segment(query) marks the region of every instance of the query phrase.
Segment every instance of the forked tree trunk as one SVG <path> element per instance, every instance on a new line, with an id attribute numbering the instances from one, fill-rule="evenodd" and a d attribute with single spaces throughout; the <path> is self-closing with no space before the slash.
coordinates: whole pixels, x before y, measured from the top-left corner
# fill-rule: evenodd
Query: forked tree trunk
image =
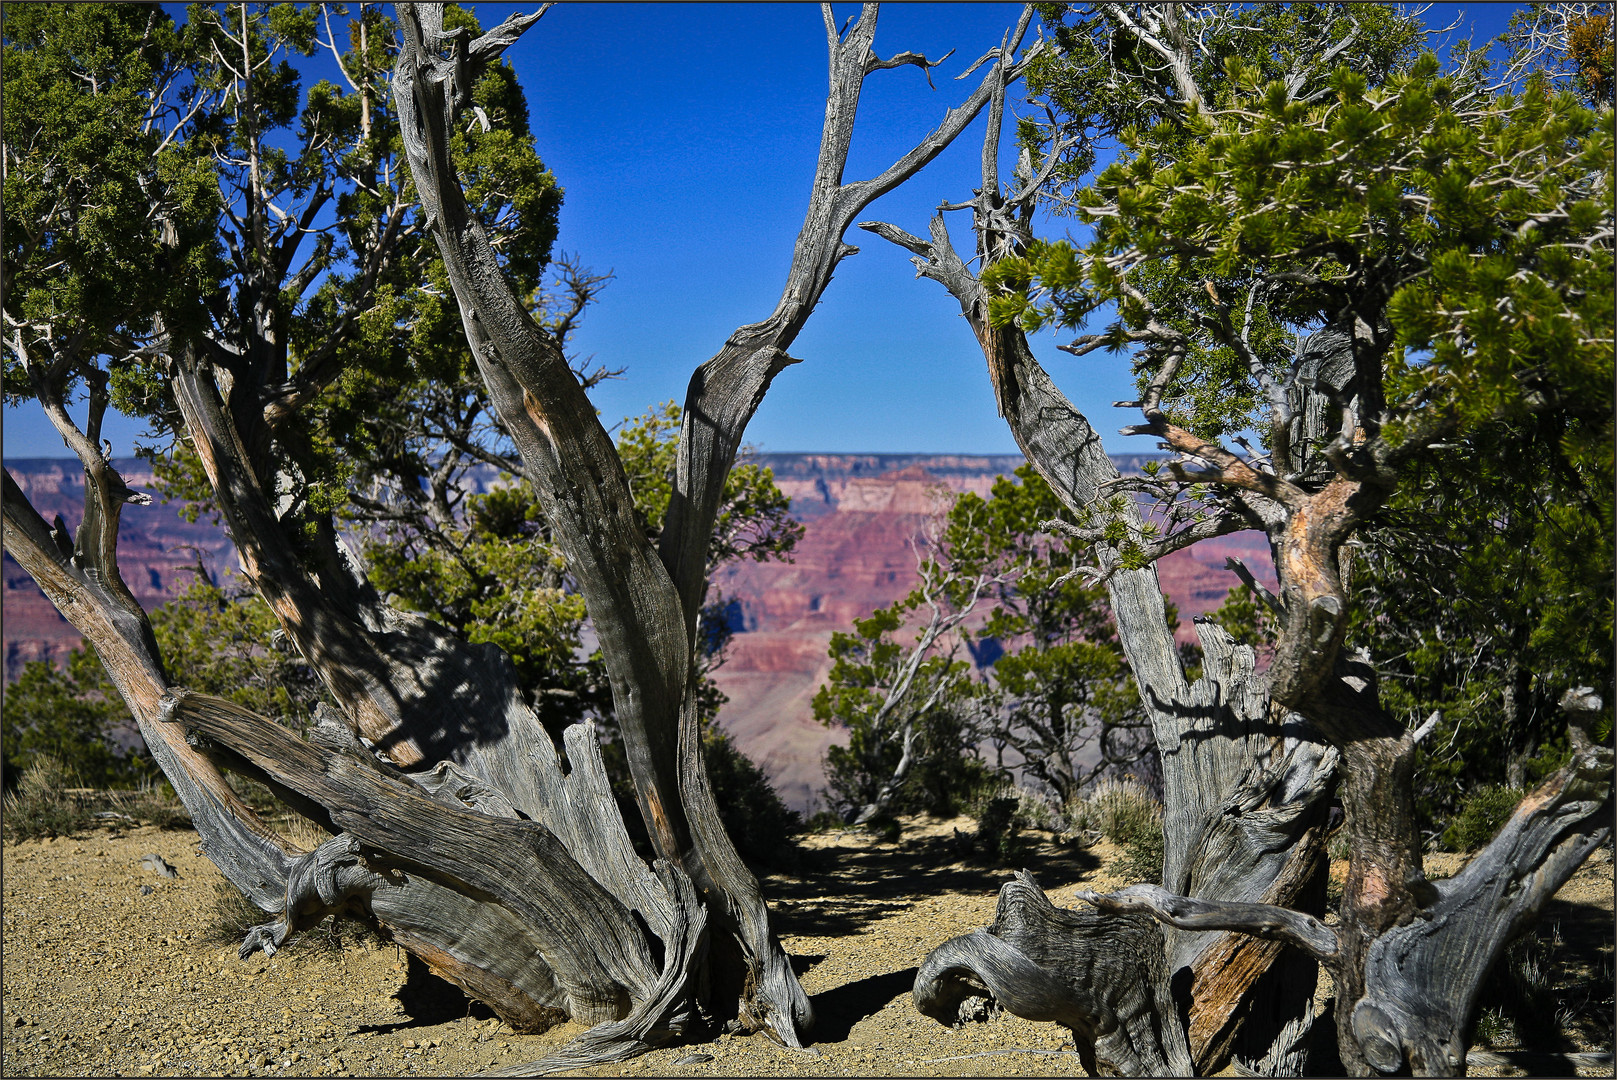
<path id="1" fill-rule="evenodd" d="M 1170 426 L 1147 402 L 1147 431 L 1219 468 L 1246 518 L 1208 524 L 1205 536 L 1256 525 L 1268 531 L 1281 586 L 1276 659 L 1264 677 L 1253 673 L 1251 652 L 1205 621 L 1196 626 L 1206 659 L 1205 676 L 1187 687 L 1165 620 L 1154 568 L 1120 569 L 1117 550 L 1097 542 L 1121 641 L 1150 712 L 1164 767 L 1165 881 L 1082 900 L 1125 920 L 1121 926 L 1042 903 L 1029 876 L 1004 886 L 994 926 L 940 946 L 918 974 L 914 999 L 927 1014 L 953 1024 L 964 996 L 987 992 L 1016 1014 L 1070 1026 L 1087 1068 L 1125 1074 L 1215 1073 L 1234 1054 L 1253 1072 L 1296 1075 L 1307 1062 L 1317 961 L 1329 969 L 1335 986 L 1336 1051 L 1350 1072 L 1464 1074 L 1468 1033 L 1483 980 L 1497 958 L 1590 852 L 1611 835 L 1612 749 L 1592 744 L 1580 727 L 1601 702 L 1590 692 L 1568 694 L 1574 759 L 1527 797 L 1494 841 L 1459 876 L 1433 884 L 1423 875 L 1410 778 L 1419 731 L 1407 732 L 1382 710 L 1369 665 L 1339 653 L 1346 621 L 1344 544 L 1390 481 L 1346 479 L 1327 457 L 1339 417 L 1375 411 L 1354 360 L 1385 338 L 1358 319 L 1351 332 L 1329 327 L 1311 339 L 1292 376 L 1287 482 L 1266 498 L 1237 458 Z M 861 226 L 911 251 L 919 273 L 948 287 L 980 340 L 999 407 L 1024 453 L 1075 516 L 1100 506 L 1117 476 L 1093 429 L 1056 388 L 1017 329 L 990 327 L 983 286 L 954 251 L 940 211 L 926 241 L 882 222 Z M 981 194 L 970 204 L 984 262 L 1017 249 L 1023 227 L 1011 212 L 1030 204 L 1037 181 L 1004 200 L 994 170 L 1002 96 L 993 102 Z M 1321 924 L 1327 798 L 1335 789 L 1343 805 L 1350 857 L 1338 927 Z M 1106 508 L 1146 550 L 1150 545 L 1133 501 Z"/>
<path id="2" fill-rule="evenodd" d="M 811 203 L 780 304 L 767 321 L 743 328 L 692 379 L 673 501 L 659 551 L 646 540 L 612 444 L 551 335 L 538 328 L 507 287 L 482 224 L 470 217 L 449 157 L 448 133 L 471 82 L 538 17 L 515 17 L 474 41 L 442 33 L 442 5 L 399 5 L 402 46 L 393 86 L 408 160 L 492 402 L 513 439 L 598 630 L 641 812 L 658 857 L 650 867 L 635 853 L 611 795 L 592 726 L 576 725 L 564 734 L 565 759 L 523 698 L 510 660 L 493 645 L 468 645 L 429 620 L 386 605 L 327 517 L 308 520 L 295 495 L 309 483 L 297 414 L 269 383 L 280 380 L 276 267 L 246 260 L 240 341 L 173 335 L 167 349 L 173 396 L 247 575 L 339 705 L 303 740 L 262 716 L 170 684 L 146 618 L 117 573 L 117 515 L 132 494 L 95 445 L 106 395 L 94 400 L 88 435 L 47 392 L 41 401 L 86 468 L 86 514 L 76 542 L 41 519 L 7 474 L 4 487 L 5 545 L 103 658 L 158 761 L 192 814 L 207 854 L 273 921 L 251 930 L 240 951 L 273 951 L 326 914 L 343 910 L 367 919 L 520 1031 L 539 1031 L 565 1018 L 595 1026 L 552 1056 L 513 1071 L 536 1073 L 621 1059 L 729 1019 L 798 1046 L 814 1015 L 771 928 L 756 882 L 723 831 L 700 757 L 692 658 L 710 537 L 727 473 L 747 423 L 840 260 L 855 252 L 841 237 L 856 213 L 933 159 L 1022 67 L 1003 62 L 917 146 L 872 180 L 842 182 L 862 82 L 875 70 L 931 63 L 909 52 L 884 61 L 872 52 L 875 6 L 840 33 L 824 9 L 832 83 Z M 262 781 L 290 806 L 334 834 L 314 851 L 301 850 L 261 822 L 224 781 L 230 770 Z"/>
<path id="3" fill-rule="evenodd" d="M 1338 756 L 1301 717 L 1273 707 L 1250 648 L 1237 645 L 1215 624 L 1198 619 L 1195 628 L 1204 653 L 1204 675 L 1192 685 L 1185 679 L 1155 568 L 1115 569 L 1117 553 L 1102 543 L 1100 553 L 1121 644 L 1144 698 L 1162 761 L 1164 792 L 1164 883 L 1174 893 L 1222 901 L 1324 907 L 1324 844 Z M 1072 1030 L 1080 1050 L 1106 1072 L 1170 1075 L 1217 1072 L 1234 1056 L 1258 1071 L 1278 1075 L 1300 1073 L 1306 1056 L 1316 969 L 1312 960 L 1277 942 L 1239 933 L 1206 934 L 1132 921 L 1127 943 L 1101 920 L 1068 918 L 1068 913 L 1025 901 L 1031 878 L 1006 885 L 994 928 L 944 944 L 922 968 L 914 991 L 919 1008 L 949 1024 L 963 987 L 980 986 L 1017 1014 L 1022 964 L 1006 966 L 1005 950 L 1019 951 L 1029 964 L 1042 955 L 1049 976 L 1037 1019 L 1052 1019 L 1050 993 L 1065 993 L 1061 1010 L 1100 1010 Z M 1002 411 L 1023 452 L 1068 508 L 1079 514 L 1120 478 L 1099 437 L 1048 377 L 1019 331 L 991 328 L 982 285 L 954 250 L 940 213 L 926 241 L 879 222 L 861 226 L 914 252 L 918 271 L 950 289 L 982 346 Z M 1157 960 L 1126 965 L 1130 978 L 1156 978 L 1151 995 L 1096 984 L 1124 969 L 1100 954 L 1118 949 Z M 1120 512 L 1133 535 L 1142 536 L 1143 519 L 1131 501 Z M 1007 905 L 1031 914 L 1008 922 Z"/>

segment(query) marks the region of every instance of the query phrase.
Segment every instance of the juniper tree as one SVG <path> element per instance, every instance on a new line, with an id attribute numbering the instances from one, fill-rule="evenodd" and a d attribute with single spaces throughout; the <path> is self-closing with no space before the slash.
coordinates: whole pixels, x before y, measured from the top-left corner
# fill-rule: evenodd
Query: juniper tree
<path id="1" fill-rule="evenodd" d="M 1589 735 L 1612 688 L 1571 685 L 1559 703 L 1573 751 L 1462 873 L 1443 883 L 1424 879 L 1411 781 L 1415 752 L 1437 723 L 1388 714 L 1373 659 L 1345 648 L 1355 550 L 1404 488 L 1416 460 L 1551 413 L 1565 426 L 1559 449 L 1582 492 L 1610 492 L 1611 119 L 1538 82 L 1503 98 L 1489 93 L 1478 53 L 1445 74 L 1433 58 L 1355 56 L 1380 9 L 1310 8 L 1311 37 L 1295 38 L 1291 9 L 1189 9 L 1179 5 L 1099 5 L 1075 14 L 1075 86 L 1133 101 L 1134 114 L 1092 97 L 1065 118 L 1056 99 L 1044 126 L 1024 124 L 1022 168 L 1002 189 L 995 162 L 1002 107 L 993 105 L 981 193 L 969 203 L 985 270 L 980 280 L 956 253 L 939 214 L 927 240 L 878 222 L 865 226 L 912 251 L 919 271 L 951 289 L 982 344 L 997 399 L 1016 439 L 1074 516 L 1050 527 L 1097 543 L 1098 563 L 1164 756 L 1167 846 L 1163 881 L 1088 900 L 1104 914 L 1061 914 L 1025 880 L 1007 888 L 992 931 L 949 943 L 929 957 L 917 981 L 917 1002 L 943 1020 L 979 979 L 1011 1010 L 1068 1023 L 1088 1061 L 1127 1071 L 1215 1070 L 1233 1049 L 1263 1071 L 1295 1071 L 1305 1065 L 1312 961 L 1328 966 L 1335 984 L 1337 1051 L 1350 1071 L 1460 1072 L 1479 986 L 1502 949 L 1609 831 L 1611 750 Z M 1279 577 L 1274 655 L 1265 673 L 1213 623 L 1197 625 L 1207 661 L 1203 678 L 1188 686 L 1164 634 L 1153 560 L 1212 536 L 1251 527 L 1269 534 Z M 1131 350 L 1144 422 L 1125 431 L 1155 437 L 1175 456 L 1169 469 L 1139 482 L 1115 476 L 1088 421 L 1065 400 L 1028 348 L 1023 333 L 1048 325 L 1079 331 L 1067 351 Z M 1350 870 L 1335 928 L 1308 912 L 1331 788 L 1344 807 Z M 1034 239 L 1030 209 L 1043 191 L 1069 205 L 1093 237 L 1082 243 Z M 1093 134 L 1116 132 L 1119 160 L 1073 191 Z M 1263 988 L 1262 938 L 1291 946 Z M 1159 501 L 1166 525 L 1148 524 L 1133 497 Z M 1262 1005 L 1290 978 L 1291 1012 Z M 1099 333 L 1084 324 L 1109 304 L 1118 317 Z"/>

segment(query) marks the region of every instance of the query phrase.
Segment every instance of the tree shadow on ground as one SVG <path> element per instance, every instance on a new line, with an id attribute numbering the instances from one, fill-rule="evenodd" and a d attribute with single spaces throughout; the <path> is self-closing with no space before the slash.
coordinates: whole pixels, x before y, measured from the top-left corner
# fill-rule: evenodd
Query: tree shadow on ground
<path id="1" fill-rule="evenodd" d="M 853 1028 L 859 1021 L 880 1011 L 893 1001 L 912 991 L 919 967 L 911 967 L 903 970 L 869 977 L 839 986 L 812 998 L 816 1016 L 813 1036 L 815 1043 L 833 1043 L 845 1041 Z"/>
<path id="2" fill-rule="evenodd" d="M 1100 858 L 1076 844 L 1044 840 L 1029 843 L 1025 856 L 1003 865 L 966 854 L 963 836 L 920 835 L 885 844 L 877 840 L 812 851 L 799 872 L 770 874 L 762 883 L 777 934 L 841 937 L 857 934 L 868 925 L 907 909 L 916 899 L 946 893 L 994 894 L 1017 870 L 1028 869 L 1047 890 L 1076 884 L 1102 864 Z"/>
<path id="3" fill-rule="evenodd" d="M 496 1015 L 487 1005 L 469 998 L 464 991 L 433 973 L 426 964 L 413 955 L 406 953 L 406 980 L 394 995 L 408 1019 L 392 1023 L 360 1026 L 357 1030 L 386 1034 L 411 1028 L 432 1026 L 470 1017 L 480 1021 L 492 1018 Z"/>

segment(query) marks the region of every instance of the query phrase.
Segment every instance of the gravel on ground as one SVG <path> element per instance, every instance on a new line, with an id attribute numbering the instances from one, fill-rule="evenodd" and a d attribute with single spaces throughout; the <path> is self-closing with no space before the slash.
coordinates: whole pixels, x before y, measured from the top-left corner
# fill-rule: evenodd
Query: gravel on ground
<path id="1" fill-rule="evenodd" d="M 201 853 L 195 833 L 144 827 L 6 845 L 4 868 L 3 1075 L 454 1076 L 536 1060 L 584 1030 L 570 1023 L 539 1036 L 515 1035 L 487 1010 L 427 975 L 395 947 L 361 934 L 338 945 L 295 942 L 272 958 L 238 959 L 234 946 L 208 938 L 221 876 Z M 778 930 L 819 1015 L 811 1050 L 786 1049 L 761 1035 L 731 1036 L 660 1050 L 628 1062 L 579 1071 L 602 1076 L 1084 1075 L 1066 1030 L 1005 1015 L 952 1030 L 918 1014 L 908 995 L 919 963 L 940 942 L 988 924 L 1007 871 L 961 858 L 957 834 L 971 831 L 970 821 L 908 820 L 897 843 L 878 842 L 863 832 L 834 832 L 804 837 L 804 867 L 762 879 Z M 1058 905 L 1072 905 L 1076 887 L 1106 891 L 1128 883 L 1106 873 L 1114 852 L 1104 841 L 1088 849 L 1046 840 L 1035 845 L 1025 862 Z M 1589 942 L 1611 970 L 1613 866 L 1603 851 L 1562 890 L 1550 913 L 1562 923 L 1593 926 Z M 179 871 L 172 880 L 151 869 L 156 854 Z"/>

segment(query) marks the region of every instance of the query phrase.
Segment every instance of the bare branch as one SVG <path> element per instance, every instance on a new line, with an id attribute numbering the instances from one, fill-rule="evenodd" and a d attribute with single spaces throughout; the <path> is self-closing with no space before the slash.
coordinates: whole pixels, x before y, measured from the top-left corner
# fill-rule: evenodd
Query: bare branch
<path id="1" fill-rule="evenodd" d="M 1279 599 L 1260 582 L 1254 576 L 1242 560 L 1230 555 L 1225 562 L 1226 568 L 1234 572 L 1262 601 L 1269 610 L 1277 615 L 1283 612 Z"/>
<path id="2" fill-rule="evenodd" d="M 1185 930 L 1231 930 L 1292 944 L 1323 962 L 1335 961 L 1340 952 L 1340 944 L 1334 931 L 1313 916 L 1268 904 L 1223 902 L 1194 899 L 1175 895 L 1157 885 L 1139 884 L 1105 895 L 1085 890 L 1075 891 L 1075 896 L 1108 913 L 1145 913 L 1168 925 Z"/>
<path id="3" fill-rule="evenodd" d="M 929 86 L 935 87 L 932 82 L 930 73 L 932 69 L 947 61 L 956 51 L 952 49 L 937 61 L 930 61 L 922 54 L 909 51 L 897 54 L 887 60 L 881 60 L 873 53 L 868 54 L 864 70 L 867 76 L 877 70 L 886 70 L 908 65 L 918 66 L 925 72 Z"/>

